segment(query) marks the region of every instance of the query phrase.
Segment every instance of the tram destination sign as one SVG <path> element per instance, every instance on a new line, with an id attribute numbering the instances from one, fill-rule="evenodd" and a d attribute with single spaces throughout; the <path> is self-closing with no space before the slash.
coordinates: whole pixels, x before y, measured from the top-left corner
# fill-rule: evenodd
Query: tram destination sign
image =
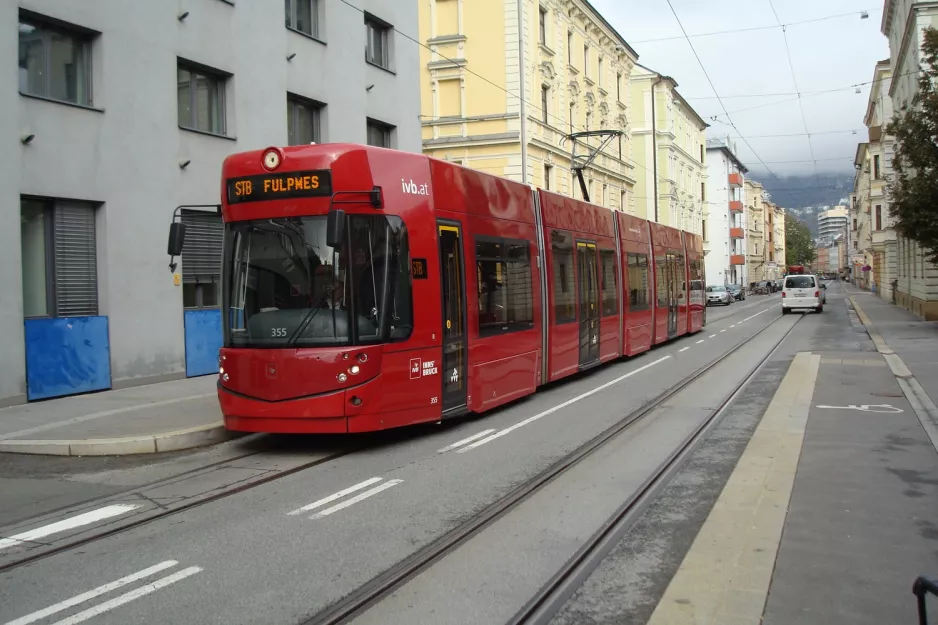
<path id="1" fill-rule="evenodd" d="M 226 183 L 227 191 L 228 204 L 285 199 L 312 197 L 326 197 L 332 195 L 331 171 L 327 170 L 310 170 L 279 173 L 272 173 L 227 179 Z"/>

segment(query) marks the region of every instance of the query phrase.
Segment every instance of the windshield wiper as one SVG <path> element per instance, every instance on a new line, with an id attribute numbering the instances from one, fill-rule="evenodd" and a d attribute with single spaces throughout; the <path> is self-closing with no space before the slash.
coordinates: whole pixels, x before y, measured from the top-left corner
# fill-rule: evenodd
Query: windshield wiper
<path id="1" fill-rule="evenodd" d="M 323 310 L 322 306 L 326 303 L 331 293 L 326 293 L 316 306 L 309 309 L 294 332 L 289 338 L 286 343 L 287 346 L 293 345 L 298 339 L 321 310 Z M 335 321 L 333 318 L 333 330 L 334 328 Z"/>

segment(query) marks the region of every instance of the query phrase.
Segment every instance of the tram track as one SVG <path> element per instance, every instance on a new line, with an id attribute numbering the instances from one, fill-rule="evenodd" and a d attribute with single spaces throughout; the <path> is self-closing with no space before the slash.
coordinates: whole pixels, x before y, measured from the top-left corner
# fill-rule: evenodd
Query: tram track
<path id="1" fill-rule="evenodd" d="M 349 622 L 378 604 L 406 583 L 458 548 L 487 527 L 497 522 L 556 479 L 608 444 L 762 334 L 786 318 L 780 315 L 750 336 L 686 377 L 514 489 L 405 559 L 377 576 L 348 595 L 303 621 L 301 625 L 332 625 Z M 667 484 L 686 458 L 719 421 L 719 417 L 803 320 L 802 315 L 712 411 L 652 473 L 600 528 L 509 622 L 513 624 L 528 623 L 546 623 L 559 611 L 570 596 L 599 564 L 644 508 Z"/>
<path id="2" fill-rule="evenodd" d="M 197 495 L 181 503 L 155 507 L 123 520 L 115 520 L 103 526 L 78 533 L 74 539 L 64 538 L 49 544 L 33 543 L 31 549 L 22 554 L 13 554 L 13 558 L 5 562 L 0 559 L 0 573 L 73 549 L 93 543 L 177 514 L 251 490 L 315 467 L 370 448 L 374 441 L 370 438 L 336 452 L 281 470 L 276 470 L 232 487 L 224 487 L 204 495 Z M 152 502 L 144 493 L 149 489 L 159 488 L 192 477 L 199 477 L 242 461 L 269 453 L 271 449 L 260 449 L 220 460 L 138 485 L 121 492 L 95 497 L 5 524 L 7 528 L 21 526 L 44 519 L 52 519 L 65 512 L 85 509 L 101 504 L 139 500 Z M 636 421 L 728 357 L 771 325 L 769 325 L 691 375 L 626 418 L 627 424 Z M 625 427 L 620 420 L 616 432 L 609 434 L 610 429 L 598 436 L 611 438 Z M 552 476 L 538 483 L 538 489 L 556 476 Z M 591 450 L 574 461 L 570 466 L 592 452 Z M 730 317 L 733 312 L 712 322 Z M 523 498 L 536 491 L 532 489 Z M 520 498 L 511 507 L 521 502 Z M 378 435 L 387 435 L 386 431 Z"/>

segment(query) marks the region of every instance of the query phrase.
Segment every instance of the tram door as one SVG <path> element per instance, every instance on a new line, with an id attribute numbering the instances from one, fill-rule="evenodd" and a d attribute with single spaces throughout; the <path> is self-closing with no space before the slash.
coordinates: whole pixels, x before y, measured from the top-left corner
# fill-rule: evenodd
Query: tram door
<path id="1" fill-rule="evenodd" d="M 596 244 L 577 241 L 577 259 L 579 314 L 579 363 L 580 367 L 588 366 L 599 361 L 599 290 Z"/>
<path id="2" fill-rule="evenodd" d="M 681 288 L 682 281 L 679 274 L 680 268 L 675 254 L 669 253 L 666 256 L 666 263 L 665 267 L 667 284 L 668 308 L 668 336 L 671 337 L 677 334 L 677 328 L 679 305 L 679 300 L 678 295 Z"/>
<path id="3" fill-rule="evenodd" d="M 459 225 L 440 221 L 438 225 L 442 302 L 442 342 L 443 354 L 440 372 L 442 379 L 442 411 L 444 416 L 450 413 L 462 413 L 467 403 L 466 380 L 467 336 L 465 320 L 466 315 L 465 302 L 465 285 L 461 229 Z"/>

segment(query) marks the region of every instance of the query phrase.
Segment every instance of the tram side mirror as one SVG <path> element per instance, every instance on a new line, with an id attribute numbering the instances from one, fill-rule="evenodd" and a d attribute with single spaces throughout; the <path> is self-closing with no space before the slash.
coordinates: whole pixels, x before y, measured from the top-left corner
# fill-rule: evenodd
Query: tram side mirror
<path id="1" fill-rule="evenodd" d="M 345 234 L 346 222 L 346 212 L 340 209 L 329 210 L 327 217 L 326 231 L 327 239 L 326 244 L 331 247 L 338 247 L 343 243 Z"/>
<path id="2" fill-rule="evenodd" d="M 173 222 L 170 226 L 167 253 L 171 256 L 180 256 L 183 248 L 186 229 L 186 224 L 179 222 Z"/>

